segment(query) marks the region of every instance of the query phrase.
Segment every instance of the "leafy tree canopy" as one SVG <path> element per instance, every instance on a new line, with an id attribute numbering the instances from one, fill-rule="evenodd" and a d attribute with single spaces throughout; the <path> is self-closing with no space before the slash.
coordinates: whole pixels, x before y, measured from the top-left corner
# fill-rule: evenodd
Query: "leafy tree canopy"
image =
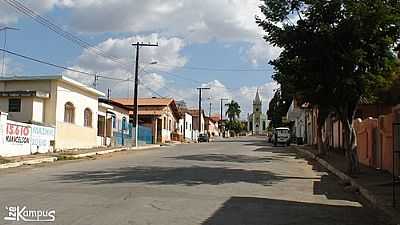
<path id="1" fill-rule="evenodd" d="M 276 70 L 273 78 L 281 84 L 285 84 L 293 95 L 301 96 L 303 100 L 317 105 L 321 108 L 333 108 L 340 113 L 347 119 L 353 115 L 356 106 L 361 96 L 368 97 L 373 94 L 375 89 L 389 86 L 397 62 L 393 50 L 399 42 L 400 32 L 400 0 L 335 0 L 331 1 L 311 0 L 264 0 L 261 9 L 266 18 L 257 18 L 258 23 L 267 33 L 264 39 L 276 46 L 281 47 L 283 51 L 278 59 L 271 62 Z"/>
<path id="2" fill-rule="evenodd" d="M 240 106 L 236 101 L 233 100 L 229 103 L 225 104 L 228 108 L 226 112 L 227 117 L 228 115 L 229 120 L 237 120 L 235 119 L 240 117 L 240 115 L 241 111 Z"/>

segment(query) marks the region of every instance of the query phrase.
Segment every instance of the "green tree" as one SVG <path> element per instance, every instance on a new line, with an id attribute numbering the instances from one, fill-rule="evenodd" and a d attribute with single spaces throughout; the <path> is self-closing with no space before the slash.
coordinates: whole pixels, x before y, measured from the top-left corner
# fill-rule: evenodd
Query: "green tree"
<path id="1" fill-rule="evenodd" d="M 226 114 L 228 117 L 230 121 L 237 120 L 235 119 L 240 117 L 241 110 L 239 104 L 233 100 L 229 103 L 225 104 L 228 108 L 226 112 Z"/>
<path id="2" fill-rule="evenodd" d="M 291 97 L 287 95 L 287 94 L 284 90 L 282 91 L 279 89 L 275 92 L 274 96 L 269 103 L 269 108 L 267 112 L 268 118 L 271 122 L 271 126 L 275 128 L 279 127 L 287 125 L 283 123 L 282 117 L 286 116 L 288 110 L 290 106 Z"/>
<path id="3" fill-rule="evenodd" d="M 304 102 L 308 102 L 317 107 L 319 112 L 318 125 L 322 125 L 329 113 L 333 111 L 345 125 L 347 133 L 347 156 L 349 164 L 348 170 L 352 173 L 358 171 L 357 143 L 355 130 L 352 124 L 357 106 L 362 96 L 368 98 L 375 93 L 374 90 L 388 86 L 394 75 L 393 71 L 398 65 L 393 50 L 399 42 L 400 32 L 400 0 L 335 0 L 331 1 L 311 0 L 263 0 L 263 4 L 260 8 L 266 18 L 257 18 L 257 23 L 268 33 L 265 37 L 266 41 L 283 49 L 278 59 L 271 62 L 276 71 L 274 77 L 280 84 L 284 84 L 293 95 L 300 96 Z"/>
<path id="4" fill-rule="evenodd" d="M 247 127 L 241 122 L 238 120 L 229 120 L 231 121 L 227 121 L 226 125 L 226 129 L 230 131 L 232 131 L 236 134 L 235 135 L 240 133 L 244 131 L 246 131 Z"/>

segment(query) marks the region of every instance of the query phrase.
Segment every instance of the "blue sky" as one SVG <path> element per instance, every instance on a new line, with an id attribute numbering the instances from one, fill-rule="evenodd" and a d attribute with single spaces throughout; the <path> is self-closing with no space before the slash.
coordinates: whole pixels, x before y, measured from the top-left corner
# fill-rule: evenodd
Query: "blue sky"
<path id="1" fill-rule="evenodd" d="M 204 106 L 210 101 L 214 104 L 214 113 L 218 111 L 218 99 L 224 97 L 238 101 L 243 108 L 242 119 L 251 109 L 251 101 L 254 97 L 256 89 L 259 88 L 264 102 L 264 111 L 266 111 L 267 104 L 277 86 L 271 79 L 273 71 L 267 62 L 279 54 L 279 50 L 269 45 L 262 39 L 263 31 L 254 23 L 254 17 L 258 12 L 259 1 L 253 0 L 243 1 L 239 0 L 201 1 L 166 0 L 161 2 L 157 0 L 143 2 L 139 0 L 128 1 L 76 0 L 18 0 L 23 4 L 39 13 L 69 32 L 88 42 L 108 55 L 121 59 L 121 64 L 95 55 L 58 35 L 30 18 L 17 13 L 14 9 L 0 1 L 0 26 L 12 26 L 21 30 L 7 32 L 7 49 L 22 54 L 79 70 L 119 79 L 128 78 L 133 70 L 134 49 L 130 44 L 136 41 L 159 42 L 160 48 L 141 48 L 140 75 L 141 83 L 140 96 L 147 97 L 158 95 L 173 97 L 178 100 L 184 99 L 189 106 L 195 106 L 197 101 L 196 86 L 207 86 L 213 88 L 205 93 Z M 93 77 L 74 73 L 24 60 L 7 54 L 7 74 L 14 75 L 64 74 L 92 86 Z M 103 91 L 110 87 L 114 97 L 127 97 L 132 95 L 132 83 L 99 79 L 98 88 Z M 0 33 L 0 42 L 4 42 L 4 33 Z M 157 61 L 159 65 L 150 65 L 151 61 Z M 143 7 L 138 10 L 137 5 Z M 227 69 L 222 71 L 217 69 Z"/>

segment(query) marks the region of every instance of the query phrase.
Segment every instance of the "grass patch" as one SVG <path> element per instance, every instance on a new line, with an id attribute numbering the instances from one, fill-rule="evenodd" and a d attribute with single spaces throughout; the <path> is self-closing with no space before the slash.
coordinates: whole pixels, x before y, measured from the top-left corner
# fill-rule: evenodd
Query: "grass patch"
<path id="1" fill-rule="evenodd" d="M 7 159 L 6 159 L 1 156 L 0 157 L 0 164 L 4 164 L 9 163 L 12 161 Z"/>

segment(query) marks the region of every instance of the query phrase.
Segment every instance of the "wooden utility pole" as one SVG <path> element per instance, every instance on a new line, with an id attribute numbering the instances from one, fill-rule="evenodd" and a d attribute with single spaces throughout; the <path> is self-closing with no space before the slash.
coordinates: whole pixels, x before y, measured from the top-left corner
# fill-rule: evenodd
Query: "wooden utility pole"
<path id="1" fill-rule="evenodd" d="M 158 42 L 157 44 L 153 44 L 147 43 L 149 44 L 141 43 L 137 42 L 137 43 L 131 45 L 136 46 L 136 58 L 134 86 L 134 103 L 133 116 L 134 116 L 133 120 L 135 127 L 135 147 L 138 147 L 138 101 L 138 86 L 139 78 L 138 80 L 139 66 L 139 51 L 140 47 L 156 47 L 158 46 Z"/>
<path id="2" fill-rule="evenodd" d="M 199 90 L 199 120 L 198 118 L 199 124 L 199 135 L 201 132 L 201 122 L 202 106 L 202 90 L 208 90 L 211 88 L 205 87 L 196 88 Z"/>

